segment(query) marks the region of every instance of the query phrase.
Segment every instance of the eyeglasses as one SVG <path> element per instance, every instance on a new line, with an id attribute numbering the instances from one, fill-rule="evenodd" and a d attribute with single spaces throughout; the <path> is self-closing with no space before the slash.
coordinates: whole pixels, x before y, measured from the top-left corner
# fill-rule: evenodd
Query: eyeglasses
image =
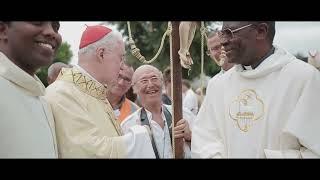
<path id="1" fill-rule="evenodd" d="M 121 62 L 125 64 L 127 63 L 126 60 L 127 62 L 126 55 L 127 54 L 123 54 L 122 56 L 121 54 Z"/>
<path id="2" fill-rule="evenodd" d="M 214 51 L 216 52 L 220 50 L 221 50 L 221 45 L 217 46 L 216 46 L 209 49 L 208 48 L 206 52 L 207 56 L 211 57 L 209 56 L 211 56 L 211 52 L 215 52 Z"/>
<path id="3" fill-rule="evenodd" d="M 220 38 L 230 40 L 234 38 L 234 33 L 239 32 L 239 31 L 244 29 L 253 25 L 254 24 L 250 24 L 243 26 L 236 29 L 232 30 L 229 28 L 219 31 L 218 34 Z"/>
<path id="4" fill-rule="evenodd" d="M 137 82 L 144 86 L 148 84 L 150 81 L 153 85 L 153 83 L 159 83 L 160 82 L 160 78 L 155 76 L 154 76 L 149 79 L 142 79 Z"/>
<path id="5" fill-rule="evenodd" d="M 131 84 L 132 80 L 119 74 L 118 79 L 118 83 L 121 79 L 127 84 Z"/>
<path id="6" fill-rule="evenodd" d="M 208 56 L 211 56 L 211 53 L 209 49 L 206 51 L 206 55 Z"/>

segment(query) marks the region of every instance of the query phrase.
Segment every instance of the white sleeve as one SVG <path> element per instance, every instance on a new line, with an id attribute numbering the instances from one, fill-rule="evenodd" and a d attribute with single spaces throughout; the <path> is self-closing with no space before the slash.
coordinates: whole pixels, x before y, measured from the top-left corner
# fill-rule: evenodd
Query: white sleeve
<path id="1" fill-rule="evenodd" d="M 225 156 L 224 149 L 223 141 L 217 124 L 214 109 L 211 102 L 214 98 L 215 90 L 211 84 L 209 84 L 208 89 L 208 93 L 204 100 L 204 101 L 197 116 L 192 129 L 191 150 L 191 154 L 192 158 L 220 158 Z"/>
<path id="2" fill-rule="evenodd" d="M 124 138 L 127 149 L 127 158 L 155 158 L 155 156 L 151 142 L 150 136 L 147 129 L 139 124 L 139 113 L 135 113 L 127 117 L 120 125 L 122 130 L 124 134 Z"/>
<path id="3" fill-rule="evenodd" d="M 280 138 L 281 150 L 279 151 L 265 150 L 265 154 L 267 158 L 320 158 L 320 120 L 319 122 L 320 113 L 319 109 L 320 105 L 320 98 L 319 94 L 320 90 L 320 73 L 314 67 L 312 73 L 307 72 L 308 75 L 302 88 L 300 96 L 297 103 L 288 120 Z"/>
<path id="4" fill-rule="evenodd" d="M 292 112 L 288 121 L 285 128 L 284 128 L 283 132 L 290 134 L 299 140 L 300 145 L 308 149 L 319 157 L 320 157 L 320 124 L 319 118 L 320 116 L 320 112 L 318 108 L 320 107 L 320 98 L 319 94 L 320 90 L 320 75 L 319 71 L 314 68 L 313 67 L 313 71 L 311 75 L 306 78 L 308 78 L 305 83 L 301 92 L 301 94 L 293 112 Z"/>
<path id="5" fill-rule="evenodd" d="M 123 137 L 127 148 L 127 157 L 125 158 L 155 158 L 155 155 L 152 146 L 151 142 L 150 137 L 146 128 L 140 125 L 136 125 L 134 126 L 129 128 L 127 132 Z"/>

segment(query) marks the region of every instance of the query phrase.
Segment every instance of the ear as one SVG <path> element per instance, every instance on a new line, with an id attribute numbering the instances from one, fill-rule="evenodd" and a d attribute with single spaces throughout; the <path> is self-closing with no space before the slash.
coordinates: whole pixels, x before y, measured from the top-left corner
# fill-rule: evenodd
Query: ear
<path id="1" fill-rule="evenodd" d="M 7 39 L 7 34 L 8 26 L 8 22 L 0 21 L 0 40 L 4 40 Z"/>
<path id="2" fill-rule="evenodd" d="M 47 80 L 48 85 L 52 84 L 51 83 L 51 79 L 48 75 Z"/>
<path id="3" fill-rule="evenodd" d="M 262 23 L 258 25 L 257 26 L 257 32 L 258 32 L 257 36 L 257 40 L 262 40 L 267 39 L 267 37 L 269 29 L 268 25 L 266 23 Z"/>
<path id="4" fill-rule="evenodd" d="M 106 56 L 105 51 L 106 50 L 102 47 L 100 47 L 96 49 L 96 53 L 97 59 L 100 61 L 98 62 L 103 62 L 104 57 Z"/>
<path id="5" fill-rule="evenodd" d="M 136 86 L 138 86 L 136 84 L 134 85 L 132 85 L 133 93 L 138 95 L 138 90 Z"/>

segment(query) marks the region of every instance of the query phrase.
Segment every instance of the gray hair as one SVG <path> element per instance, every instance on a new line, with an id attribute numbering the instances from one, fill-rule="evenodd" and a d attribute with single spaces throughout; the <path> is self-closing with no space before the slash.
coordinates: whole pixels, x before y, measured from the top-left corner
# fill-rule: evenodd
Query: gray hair
<path id="1" fill-rule="evenodd" d="M 116 48 L 119 41 L 121 42 L 123 39 L 122 35 L 119 31 L 113 30 L 108 34 L 106 35 L 101 39 L 80 49 L 78 53 L 80 55 L 86 54 L 94 51 L 98 48 L 102 46 L 104 46 L 107 48 L 107 52 L 111 52 Z"/>
<path id="2" fill-rule="evenodd" d="M 145 69 L 148 69 L 153 71 L 157 74 L 158 74 L 159 77 L 162 83 L 163 83 L 163 76 L 161 71 L 155 67 L 151 65 L 143 65 L 139 67 L 138 67 L 135 71 L 132 78 L 132 86 L 134 86 L 136 82 L 137 82 L 139 77 L 138 78 L 138 74 L 141 75 L 140 72 Z"/>

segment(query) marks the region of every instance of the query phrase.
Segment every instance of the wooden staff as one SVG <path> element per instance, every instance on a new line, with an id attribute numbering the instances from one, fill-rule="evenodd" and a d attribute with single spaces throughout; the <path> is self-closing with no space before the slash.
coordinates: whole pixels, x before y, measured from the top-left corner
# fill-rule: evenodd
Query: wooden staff
<path id="1" fill-rule="evenodd" d="M 178 121 L 183 118 L 182 113 L 182 87 L 181 83 L 182 79 L 182 70 L 179 57 L 178 52 L 180 48 L 179 27 L 180 22 L 178 21 L 173 21 L 172 24 L 172 60 L 171 65 L 172 73 L 171 80 L 173 88 L 172 95 L 173 107 L 174 127 L 175 127 Z M 175 156 L 176 159 L 180 159 L 184 158 L 183 142 L 183 138 L 175 138 L 173 142 L 174 142 Z"/>

